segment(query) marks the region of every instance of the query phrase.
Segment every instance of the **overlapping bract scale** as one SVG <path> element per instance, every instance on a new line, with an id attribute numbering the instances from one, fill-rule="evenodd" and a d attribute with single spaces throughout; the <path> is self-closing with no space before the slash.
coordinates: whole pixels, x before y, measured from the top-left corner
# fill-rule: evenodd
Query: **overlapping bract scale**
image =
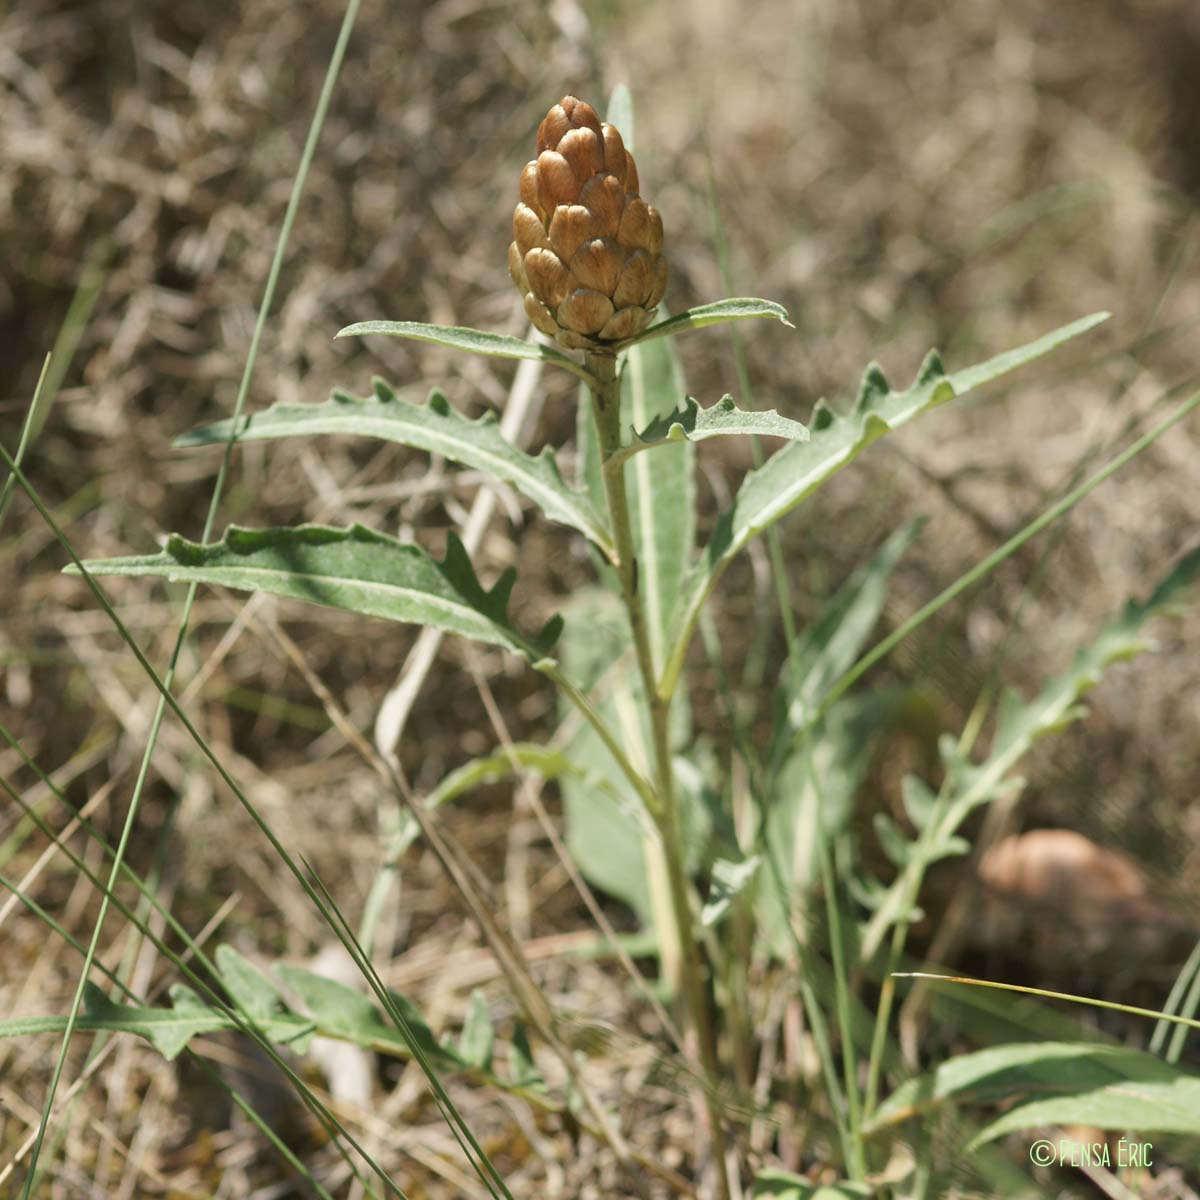
<path id="1" fill-rule="evenodd" d="M 514 212 L 514 240 L 509 249 L 509 272 L 524 297 L 526 311 L 537 329 L 571 349 L 611 350 L 646 329 L 666 289 L 667 265 L 663 252 L 663 225 L 657 210 L 639 197 L 637 168 L 616 127 L 600 121 L 593 107 L 569 95 L 552 107 L 538 129 L 537 158 L 525 165 L 520 178 L 520 199 Z"/>

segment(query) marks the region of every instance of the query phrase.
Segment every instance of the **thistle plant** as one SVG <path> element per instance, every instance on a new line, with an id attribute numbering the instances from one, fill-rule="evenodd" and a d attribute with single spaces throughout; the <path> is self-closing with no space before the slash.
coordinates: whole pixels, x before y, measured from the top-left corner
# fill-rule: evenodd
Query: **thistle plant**
<path id="1" fill-rule="evenodd" d="M 329 434 L 359 434 L 438 454 L 504 482 L 592 546 L 596 584 L 536 630 L 509 612 L 512 573 L 485 587 L 453 533 L 443 558 L 364 526 L 232 529 L 206 545 L 171 534 L 160 553 L 85 563 L 88 575 L 156 576 L 262 592 L 439 630 L 501 648 L 544 676 L 582 721 L 565 748 L 509 746 L 463 766 L 426 798 L 405 797 L 413 822 L 402 841 L 428 838 L 495 954 L 525 1020 L 573 1072 L 571 1039 L 439 824 L 437 811 L 480 781 L 532 771 L 558 782 L 564 794 L 568 844 L 587 879 L 631 907 L 661 963 L 660 982 L 679 1003 L 686 1032 L 683 1078 L 705 1111 L 711 1150 L 693 1174 L 709 1178 L 705 1193 L 728 1197 L 750 1158 L 728 1135 L 739 1119 L 800 1122 L 855 1196 L 880 1175 L 918 1103 L 971 1105 L 982 1079 L 988 1099 L 1013 1102 L 1002 1117 L 975 1133 L 974 1146 L 1047 1119 L 1135 1124 L 1140 1117 L 1106 1092 L 1115 1078 L 1185 1090 L 1190 1083 L 1141 1053 L 1047 1043 L 994 1048 L 987 1062 L 962 1055 L 951 1072 L 908 1082 L 889 1026 L 896 979 L 928 865 L 969 849 L 959 832 L 972 812 L 1021 790 L 1010 773 L 1036 740 L 1082 715 L 1078 700 L 1108 664 L 1143 649 L 1142 630 L 1200 574 L 1200 552 L 1185 556 L 1145 600 L 1129 602 L 1036 697 L 1004 696 L 987 753 L 971 756 L 989 696 L 962 738 L 944 740 L 939 789 L 914 776 L 904 782 L 905 825 L 884 817 L 874 831 L 894 870 L 877 875 L 850 818 L 872 749 L 904 698 L 862 694 L 855 685 L 896 643 L 1045 528 L 1200 403 L 1196 396 L 870 650 L 865 645 L 882 611 L 888 578 L 920 530 L 906 525 L 877 550 L 791 641 L 770 697 L 774 724 L 766 748 L 747 747 L 743 789 L 708 770 L 687 706 L 687 669 L 702 613 L 730 562 L 882 437 L 925 414 L 1027 364 L 1096 326 L 1106 314 L 1084 318 L 978 365 L 949 372 L 931 351 L 908 387 L 897 389 L 871 364 L 850 404 L 817 403 L 807 425 L 773 411 L 742 409 L 732 397 L 690 398 L 671 338 L 719 322 L 768 317 L 791 329 L 782 306 L 756 297 L 720 300 L 667 318 L 661 313 L 668 277 L 663 218 L 641 195 L 628 93 L 617 93 L 603 122 L 590 105 L 569 95 L 551 108 L 537 130 L 535 156 L 521 172 L 507 267 L 540 340 L 405 321 L 363 321 L 338 336 L 392 335 L 567 370 L 580 382 L 577 471 L 568 481 L 551 449 L 531 455 L 502 436 L 494 413 L 470 420 L 436 389 L 422 405 L 404 400 L 381 379 L 366 398 L 337 390 L 326 403 L 281 405 L 184 434 L 184 447 Z M 477 1012 L 457 1048 L 437 1041 L 413 1008 L 379 985 L 368 954 L 357 958 L 383 1013 L 291 969 L 285 979 L 309 1006 L 306 1017 L 281 1005 L 274 983 L 224 948 L 212 972 L 266 1042 L 294 1041 L 315 1030 L 419 1060 L 439 1097 L 438 1071 L 457 1071 L 562 1112 L 567 1101 L 549 1095 L 521 1033 L 510 1043 L 507 1075 L 494 1068 L 492 1029 Z M 803 1113 L 743 1102 L 759 1065 L 750 971 L 801 1004 L 824 1088 Z M 769 438 L 784 445 L 746 476 L 697 552 L 693 476 L 698 445 L 715 437 Z M 219 1003 L 179 997 L 168 1043 L 150 1011 L 94 994 L 78 1028 L 131 1029 L 176 1054 L 193 1034 L 237 1024 Z M 589 1130 L 675 1187 L 681 1180 L 628 1146 L 605 1104 L 576 1079 Z M 1077 1094 L 1100 1098 L 1045 1114 L 1046 1073 L 1071 1057 Z M 806 1196 L 807 1179 L 762 1167 L 756 1179 L 764 1194 Z M 493 1195 L 508 1192 L 485 1156 L 471 1161 Z"/>

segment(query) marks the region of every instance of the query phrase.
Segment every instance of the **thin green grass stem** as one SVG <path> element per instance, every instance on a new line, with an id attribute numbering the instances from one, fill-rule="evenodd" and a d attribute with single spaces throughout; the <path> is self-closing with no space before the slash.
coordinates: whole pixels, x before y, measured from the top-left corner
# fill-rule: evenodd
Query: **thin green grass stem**
<path id="1" fill-rule="evenodd" d="M 1150 1009 L 1085 996 L 1026 986 L 973 978 L 921 972 L 895 972 L 895 978 L 914 978 L 959 985 L 982 987 L 1019 993 L 1111 1010 L 1148 1018 L 1194 1029 L 1200 1029 L 1200 1020 Z"/>
<path id="2" fill-rule="evenodd" d="M 309 880 L 206 741 L 160 678 L 58 525 L 33 486 L 5 449 L 0 445 L 0 457 L 14 472 L 18 482 L 67 553 L 76 572 L 81 576 L 119 634 L 129 647 L 141 667 L 186 731 L 254 822 L 330 928 L 355 959 L 361 957 L 358 948 L 347 936 Z M 377 998 L 409 1043 L 415 1059 L 430 1078 L 434 1073 L 412 1036 L 406 1020 L 386 989 L 378 989 L 372 984 Z M 465 1136 L 471 1141 L 472 1136 L 463 1123 Z M 436 1089 L 435 1076 L 429 1080 Z"/>
<path id="3" fill-rule="evenodd" d="M 290 195 L 260 307 L 236 401 L 231 428 L 206 515 L 202 540 L 209 540 L 223 494 L 238 423 L 247 398 L 263 332 L 273 300 L 293 223 L 361 0 L 348 0 L 338 40 L 333 50 Z M 166 708 L 162 698 L 157 705 L 112 867 L 108 890 L 103 891 L 90 943 L 70 1009 L 67 1024 L 47 1094 L 22 1199 L 29 1200 L 44 1137 L 87 982 L 107 915 L 111 889 L 115 886 L 140 806 L 141 799 Z M 164 698 L 173 685 L 178 660 L 186 640 L 197 587 L 194 583 L 189 586 L 165 680 Z M 19 469 L 12 463 L 14 473 Z"/>
<path id="4" fill-rule="evenodd" d="M 288 1165 L 304 1178 L 322 1200 L 334 1200 L 330 1193 L 269 1125 L 253 1105 L 223 1079 L 217 1070 L 202 1057 L 185 1048 L 184 1052 L 241 1110 L 264 1134 Z M 1 874 L 0 887 L 4 887 L 22 904 L 82 957 L 86 955 L 86 947 L 32 898 Z M 104 976 L 132 1003 L 140 1003 L 140 998 L 117 973 L 109 969 L 100 961 L 93 966 Z M 96 1060 L 100 1048 L 99 1043 L 90 1061 Z"/>
<path id="5" fill-rule="evenodd" d="M 834 977 L 834 1001 L 841 1033 L 843 1074 L 846 1092 L 847 1129 L 849 1152 L 847 1166 L 852 1180 L 859 1181 L 865 1178 L 866 1168 L 862 1139 L 862 1107 L 858 1081 L 857 1059 L 852 1031 L 848 970 L 834 870 L 827 837 L 820 782 L 812 757 L 812 744 L 810 738 L 805 745 L 805 759 L 806 771 L 817 798 L 816 839 Z"/>
<path id="6" fill-rule="evenodd" d="M 302 1101 L 322 1126 L 357 1177 L 358 1171 L 339 1139 L 344 1138 L 363 1158 L 385 1185 L 395 1186 L 384 1171 L 325 1106 L 319 1101 L 294 1070 L 282 1057 L 252 1017 L 226 1004 L 208 980 L 221 977 L 218 966 L 152 891 L 143 879 L 125 863 L 121 865 L 123 874 L 159 914 L 207 974 L 207 978 L 191 968 L 190 964 L 141 921 L 138 914 L 115 895 L 111 897 L 112 906 L 144 935 L 154 946 L 207 1001 L 242 1033 L 251 1038 L 285 1075 L 295 1088 Z M 5 779 L 0 778 L 0 789 L 6 791 L 73 867 L 100 892 L 104 892 L 105 884 Z M 0 733 L 21 755 L 27 766 L 52 788 L 62 804 L 76 815 L 83 832 L 111 858 L 116 852 L 87 820 L 81 817 L 35 762 L 26 755 L 7 729 L 0 724 Z M 105 968 L 102 972 L 124 989 L 124 984 Z"/>
<path id="7" fill-rule="evenodd" d="M 33 431 L 37 415 L 41 407 L 41 400 L 50 368 L 51 355 L 47 354 L 42 366 L 30 406 L 23 424 L 14 460 L 19 466 L 23 461 L 26 453 L 33 439 Z M 2 526 L 7 507 L 15 484 L 15 477 L 10 473 L 0 489 L 0 526 Z"/>
<path id="8" fill-rule="evenodd" d="M 1103 468 L 1044 512 L 924 606 L 878 643 L 835 682 L 826 695 L 814 719 L 818 719 L 872 667 L 926 621 L 993 570 L 1048 526 L 1057 520 L 1200 405 L 1200 392 L 1197 392 Z"/>

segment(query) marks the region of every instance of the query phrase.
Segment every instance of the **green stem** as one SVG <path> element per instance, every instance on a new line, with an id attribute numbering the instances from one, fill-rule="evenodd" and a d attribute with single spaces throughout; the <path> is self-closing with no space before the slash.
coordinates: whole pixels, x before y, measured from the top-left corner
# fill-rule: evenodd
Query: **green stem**
<path id="1" fill-rule="evenodd" d="M 682 985 L 707 1081 L 705 1101 L 722 1200 L 730 1200 L 725 1134 L 720 1106 L 712 1092 L 720 1077 L 715 1034 L 706 993 L 704 964 L 696 934 L 684 863 L 684 850 L 678 798 L 675 791 L 669 732 L 670 692 L 660 691 L 638 579 L 638 573 L 623 462 L 609 463 L 621 448 L 621 389 L 613 354 L 587 352 L 584 364 L 597 383 L 592 389 L 592 406 L 601 461 L 601 471 L 617 557 L 617 573 L 649 709 L 654 755 L 654 792 L 657 802 L 651 807 L 663 844 L 674 925 L 681 953 Z"/>

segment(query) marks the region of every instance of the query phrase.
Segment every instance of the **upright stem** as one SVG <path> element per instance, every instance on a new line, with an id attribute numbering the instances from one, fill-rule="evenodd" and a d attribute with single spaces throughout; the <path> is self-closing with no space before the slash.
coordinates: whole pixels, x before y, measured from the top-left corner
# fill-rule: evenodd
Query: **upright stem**
<path id="1" fill-rule="evenodd" d="M 639 583 L 623 464 L 608 462 L 621 446 L 620 386 L 613 354 L 586 353 L 586 367 L 597 383 L 592 388 L 593 412 L 598 438 L 602 477 L 617 557 L 617 571 L 650 715 L 654 756 L 654 789 L 657 801 L 652 810 L 663 844 L 675 930 L 681 952 L 682 985 L 708 1085 L 705 1100 L 722 1200 L 731 1200 L 722 1112 L 714 1090 L 719 1074 L 716 1039 L 706 994 L 704 961 L 695 935 L 694 918 L 684 866 L 683 837 L 671 755 L 669 721 L 671 695 L 660 691 Z"/>

